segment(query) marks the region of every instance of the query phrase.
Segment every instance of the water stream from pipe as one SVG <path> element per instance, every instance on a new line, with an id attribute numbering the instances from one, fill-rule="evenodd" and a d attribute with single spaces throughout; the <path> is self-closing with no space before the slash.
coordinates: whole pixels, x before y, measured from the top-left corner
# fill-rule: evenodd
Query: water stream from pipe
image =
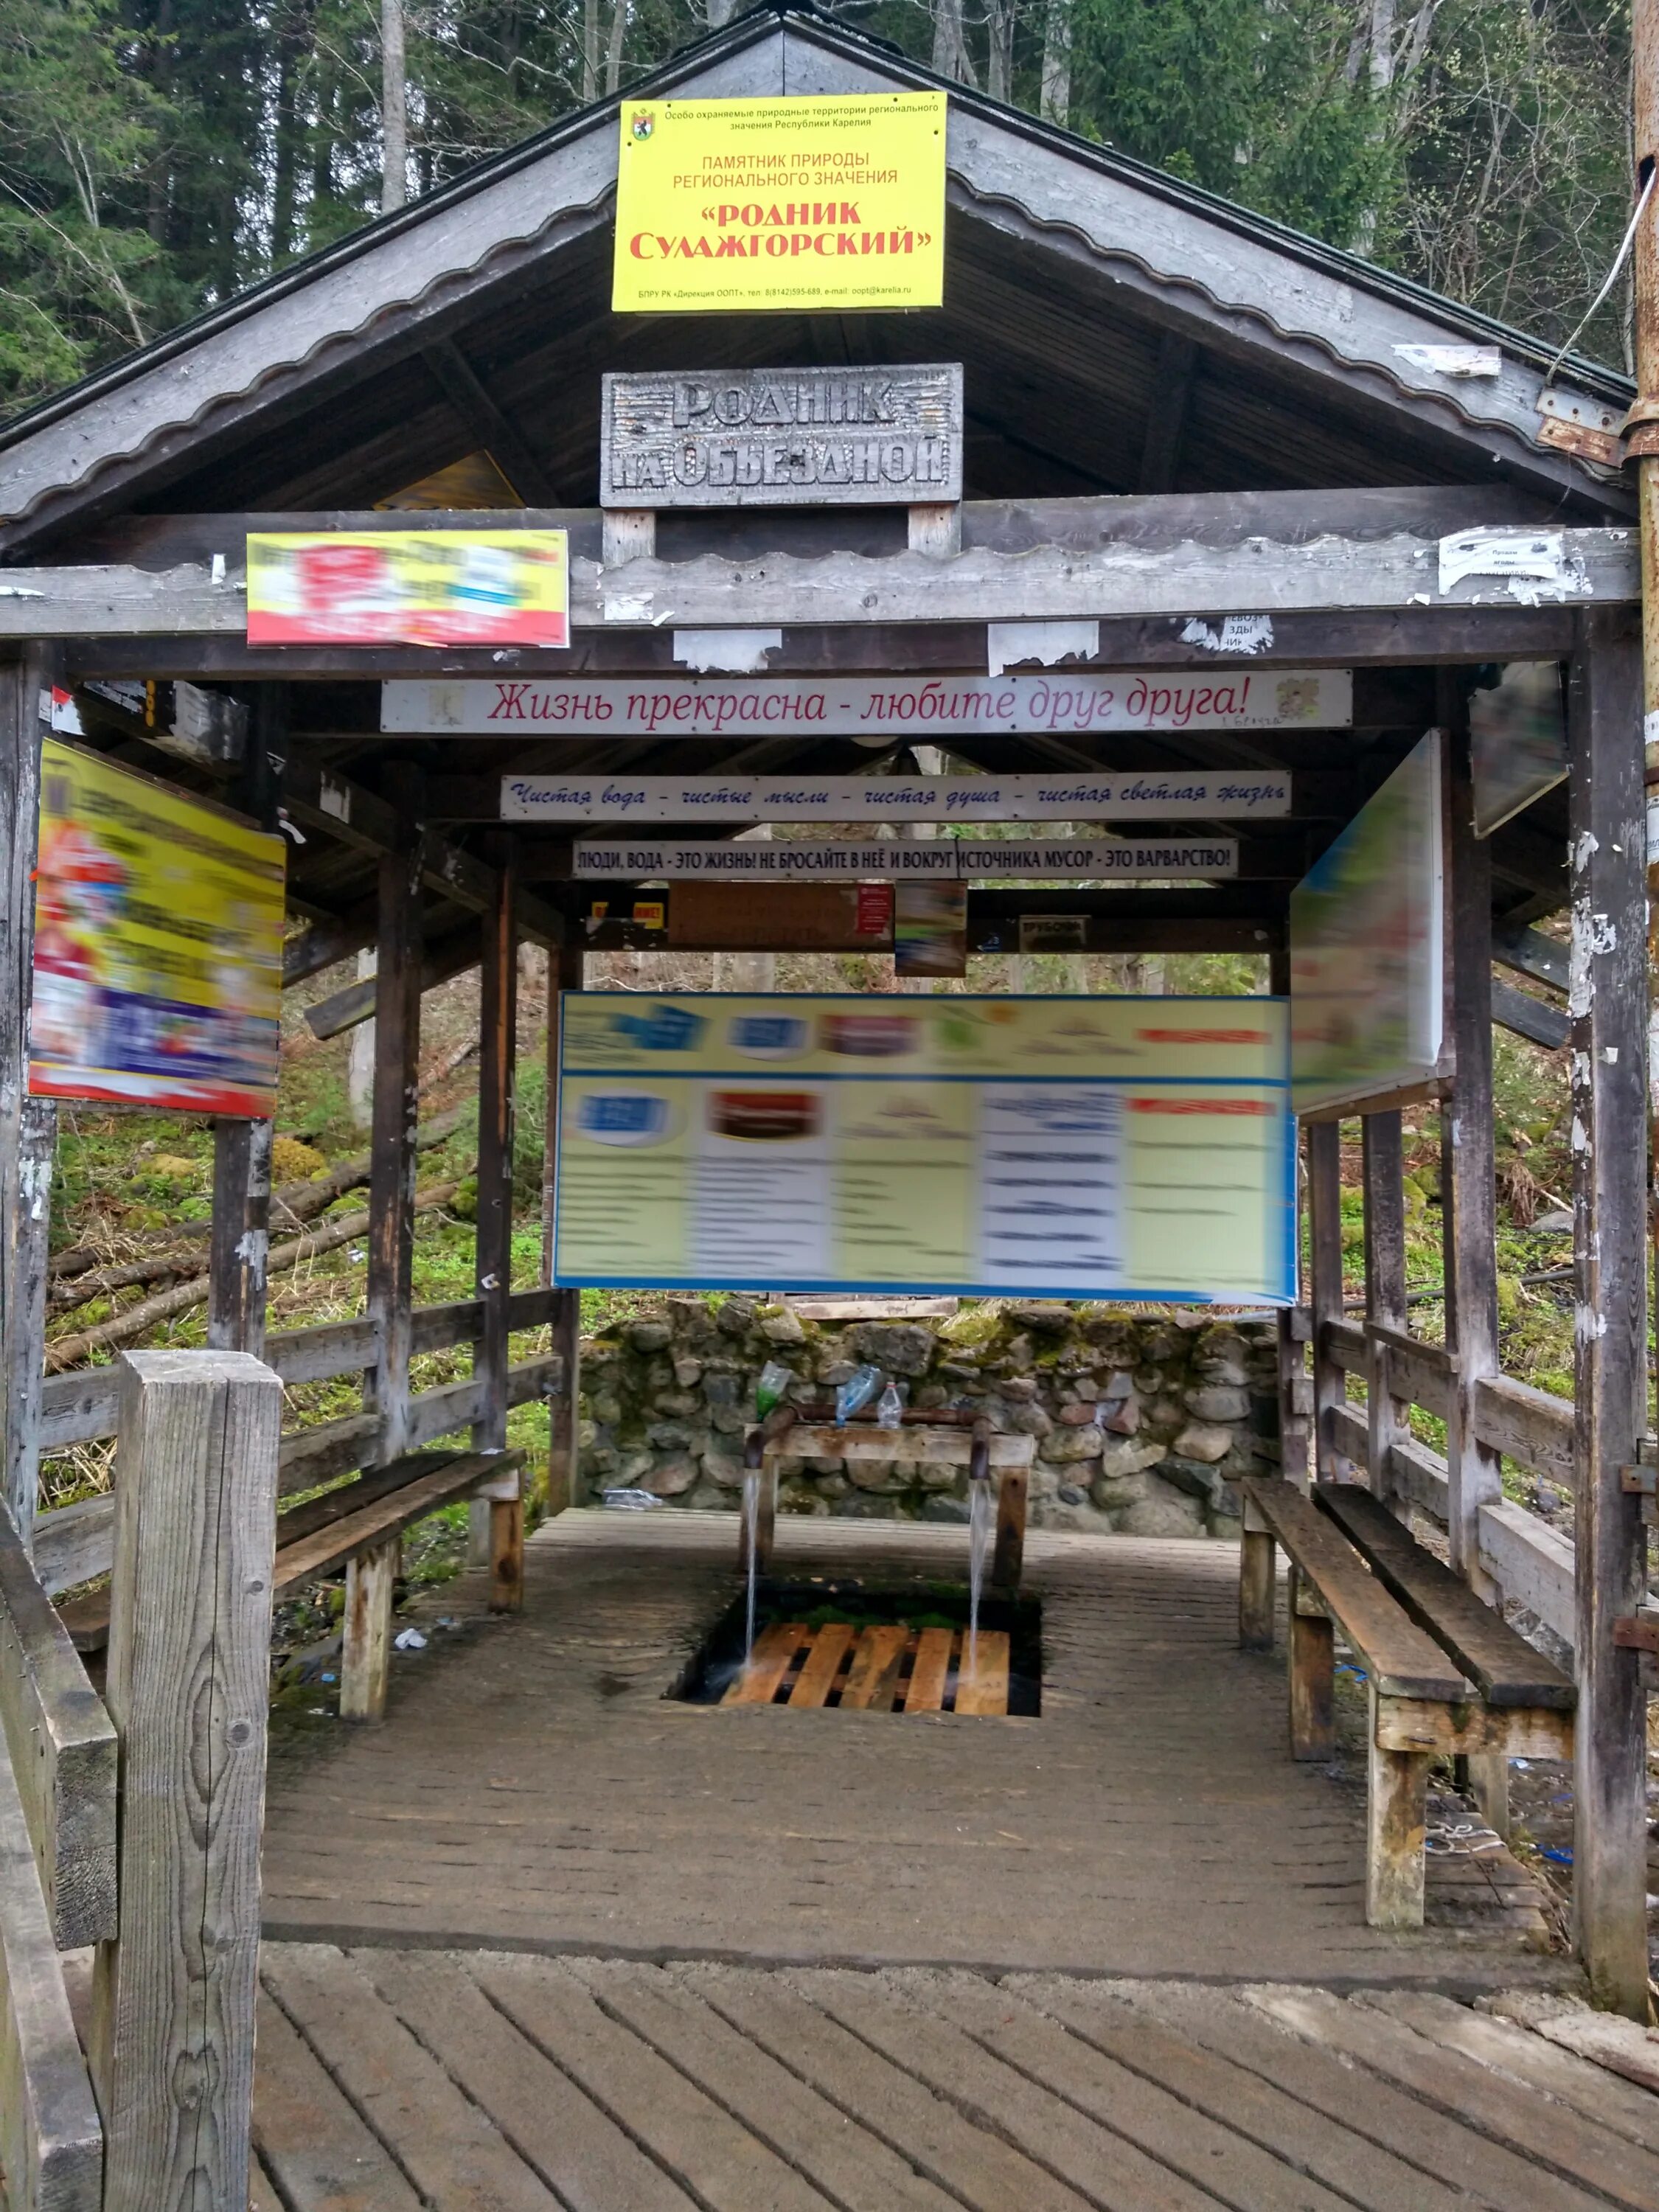
<path id="1" fill-rule="evenodd" d="M 986 1559 L 989 1546 L 994 1504 L 991 1483 L 984 1480 L 969 1480 L 970 1522 L 969 1526 L 969 1623 L 964 1674 L 971 1678 L 976 1671 L 976 1652 L 979 1617 Z"/>
<path id="2" fill-rule="evenodd" d="M 744 1473 L 743 1492 L 743 1510 L 746 1539 L 747 1579 L 744 1665 L 749 1665 L 755 1641 L 757 1576 L 757 1528 L 762 1475 L 760 1470 L 750 1470 Z"/>

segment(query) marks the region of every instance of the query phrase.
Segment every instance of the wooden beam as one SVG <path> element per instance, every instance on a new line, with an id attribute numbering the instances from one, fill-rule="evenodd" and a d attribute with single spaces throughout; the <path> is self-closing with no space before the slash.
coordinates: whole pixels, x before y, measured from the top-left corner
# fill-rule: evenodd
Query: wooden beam
<path id="1" fill-rule="evenodd" d="M 244 1351 L 263 1358 L 265 1334 L 273 1121 L 217 1118 L 215 1122 L 214 1182 L 209 1266 L 208 1342 L 215 1349 Z"/>
<path id="2" fill-rule="evenodd" d="M 1572 606 L 1505 603 L 1367 611 L 1275 612 L 1251 665 L 1371 668 L 1374 672 L 1406 672 L 1432 663 L 1466 664 L 1565 656 L 1572 647 Z M 352 678 L 430 678 L 432 649 L 415 646 L 249 647 L 241 635 L 229 633 L 129 637 L 79 634 L 66 647 L 67 663 L 78 678 L 234 680 L 270 678 L 341 679 L 347 649 Z M 769 661 L 775 673 L 957 672 L 975 665 L 983 648 L 985 624 L 966 618 L 830 627 L 815 621 L 782 624 L 783 645 Z M 525 647 L 501 659 L 500 647 L 445 648 L 443 671 L 455 676 L 685 673 L 672 658 L 674 630 L 669 624 L 650 631 L 578 629 L 568 651 Z M 1099 648 L 1089 666 L 1209 669 L 1230 664 L 1214 642 L 1215 624 L 1198 625 L 1181 614 L 1145 616 L 1099 614 Z M 1372 710 L 1360 705 L 1361 727 L 1394 726 L 1370 720 Z"/>
<path id="3" fill-rule="evenodd" d="M 1168 329 L 1161 336 L 1149 415 L 1139 465 L 1138 491 L 1143 495 L 1168 493 L 1174 482 L 1200 349 L 1189 340 Z"/>
<path id="4" fill-rule="evenodd" d="M 1565 1012 L 1494 978 L 1491 987 L 1492 1020 L 1547 1050 L 1564 1049 L 1569 1042 L 1571 1024 Z"/>
<path id="5" fill-rule="evenodd" d="M 320 1040 L 340 1035 L 375 1017 L 379 977 L 373 975 L 346 986 L 307 1009 L 304 1019 L 314 1036 Z M 421 956 L 419 988 L 422 995 L 477 966 L 481 958 L 479 927 L 471 921 L 462 928 L 425 945 Z"/>
<path id="6" fill-rule="evenodd" d="M 6 1747 L 0 1743 L 0 2161 L 11 2212 L 103 2212 L 103 2136 L 93 2091 L 70 2007 L 56 1936 L 41 1887 L 18 1785 Z"/>
<path id="7" fill-rule="evenodd" d="M 445 397 L 471 434 L 483 445 L 526 503 L 551 507 L 558 504 L 557 494 L 543 464 L 484 385 L 453 338 L 441 338 L 422 349 L 422 358 Z"/>
<path id="8" fill-rule="evenodd" d="M 57 1125 L 56 1103 L 27 1095 L 27 1062 L 34 937 L 34 872 L 39 820 L 42 704 L 56 676 L 55 656 L 36 648 L 0 671 L 0 1497 L 27 1549 L 37 1505 L 40 1389 L 43 1372 L 50 1193 Z"/>
<path id="9" fill-rule="evenodd" d="M 483 926 L 475 1265 L 476 1296 L 482 1310 L 483 1329 L 474 1353 L 473 1371 L 480 1401 L 471 1436 L 474 1452 L 500 1452 L 506 1447 L 508 1305 L 511 1291 L 516 1055 L 518 948 L 515 911 L 516 876 L 510 841 L 502 840 L 495 854 L 501 898 Z M 522 1603 L 522 1516 L 520 1478 L 516 1466 L 501 1486 L 492 1486 L 476 1508 L 491 1576 L 491 1609 L 516 1612 Z"/>
<path id="10" fill-rule="evenodd" d="M 378 934 L 367 1308 L 375 1328 L 380 1358 L 365 1390 L 365 1402 L 382 1421 L 380 1456 L 397 1459 L 409 1448 L 407 1435 L 417 1093 L 421 1022 L 420 839 L 411 820 L 404 830 L 404 850 L 384 854 L 380 863 L 380 922 Z"/>
<path id="11" fill-rule="evenodd" d="M 1307 1203 L 1310 1228 L 1310 1303 L 1313 1352 L 1314 1461 L 1316 1480 L 1344 1480 L 1346 1473 L 1334 1436 L 1330 1410 L 1346 1396 L 1342 1372 L 1325 1350 L 1324 1325 L 1342 1317 L 1343 1275 L 1340 1206 L 1340 1123 L 1334 1119 L 1310 1124 L 1307 1129 Z"/>
<path id="12" fill-rule="evenodd" d="M 850 553 L 806 559 L 785 552 L 744 561 L 707 556 L 682 562 L 639 555 L 619 568 L 585 557 L 572 560 L 570 617 L 576 630 L 639 631 L 670 622 L 692 627 L 1179 617 L 1187 622 L 1232 613 L 1268 615 L 1471 608 L 1493 593 L 1492 576 L 1466 575 L 1440 588 L 1438 540 L 1404 533 L 1382 538 L 1332 536 L 1316 544 L 1183 544 L 1162 550 L 1108 544 L 1087 552 L 1042 545 L 1016 555 L 975 548 L 942 559 L 908 550 L 879 557 Z M 157 573 L 125 566 L 15 569 L 15 599 L 0 599 L 0 636 L 13 639 L 171 635 L 242 636 L 246 628 L 245 574 L 228 567 L 223 580 L 193 564 Z M 1640 594 L 1635 532 L 1625 528 L 1571 528 L 1558 532 L 1562 598 L 1575 606 L 1632 605 Z"/>
<path id="13" fill-rule="evenodd" d="M 1402 1120 L 1398 1109 L 1362 1116 L 1366 1314 L 1368 1321 L 1394 1330 L 1404 1330 L 1407 1322 Z M 1385 1337 L 1370 1335 L 1367 1390 L 1368 1435 L 1366 1461 L 1371 1487 L 1380 1498 L 1389 1495 L 1389 1453 L 1408 1432 L 1406 1395 L 1390 1389 L 1390 1363 L 1395 1353 Z"/>
<path id="14" fill-rule="evenodd" d="M 1498 1369 L 1495 1141 L 1492 1104 L 1491 846 L 1474 835 L 1472 778 L 1467 714 L 1460 684 L 1444 679 L 1441 717 L 1445 733 L 1446 1033 L 1455 1066 L 1450 1096 L 1441 1111 L 1446 1344 L 1457 1358 L 1457 1387 L 1448 1411 L 1450 1564 L 1484 1595 L 1491 1591 L 1479 1565 L 1478 1519 L 1480 1506 L 1502 1496 L 1498 1456 L 1481 1443 L 1472 1416 L 1475 1383 Z"/>
<path id="15" fill-rule="evenodd" d="M 1647 2019 L 1645 1701 L 1638 1654 L 1613 1644 L 1613 1620 L 1635 1613 L 1645 1597 L 1646 1540 L 1638 1498 L 1623 1492 L 1619 1468 L 1634 1462 L 1648 1423 L 1645 1045 L 1649 1001 L 1643 820 L 1642 689 L 1639 646 L 1626 618 L 1595 614 L 1583 618 L 1582 645 L 1571 666 L 1568 696 L 1573 928 L 1571 986 L 1575 1242 L 1575 1519 L 1578 1712 L 1575 1767 L 1574 1942 L 1598 2006 Z"/>
<path id="16" fill-rule="evenodd" d="M 560 954 L 549 956 L 547 1051 L 544 1133 L 543 1244 L 541 1279 L 555 1304 L 550 1319 L 551 1350 L 562 1360 L 561 1391 L 548 1401 L 550 1425 L 545 1510 L 550 1516 L 581 1500 L 577 1411 L 580 1388 L 580 1293 L 579 1288 L 552 1289 L 556 1269 L 556 1194 L 559 1133 L 561 1041 L 565 994 L 580 991 L 585 986 L 586 955 L 578 945 L 568 945 Z"/>
<path id="17" fill-rule="evenodd" d="M 116 1932 L 116 1742 L 114 1730 L 39 1578 L 5 1507 L 0 1503 L 0 1720 L 55 1941 L 61 1951 L 112 1938 Z"/>
<path id="18" fill-rule="evenodd" d="M 1534 980 L 1565 993 L 1569 986 L 1569 950 L 1565 945 L 1523 924 L 1494 921 L 1492 927 L 1492 955 L 1497 961 Z"/>
<path id="19" fill-rule="evenodd" d="M 106 1698 L 120 1745 L 119 1936 L 96 1953 L 90 2051 L 108 2142 L 103 2212 L 154 2212 L 161 2205 L 246 2203 L 248 2183 L 278 1439 L 283 1389 L 275 1375 L 246 1354 L 210 1351 L 124 1354 Z"/>

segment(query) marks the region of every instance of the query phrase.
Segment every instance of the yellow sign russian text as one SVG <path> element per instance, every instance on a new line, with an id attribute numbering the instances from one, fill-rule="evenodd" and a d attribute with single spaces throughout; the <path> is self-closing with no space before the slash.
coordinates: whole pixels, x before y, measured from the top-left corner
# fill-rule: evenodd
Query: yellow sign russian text
<path id="1" fill-rule="evenodd" d="M 940 94 L 623 103 L 612 307 L 618 312 L 845 311 L 939 307 L 943 298 L 946 95 Z"/>

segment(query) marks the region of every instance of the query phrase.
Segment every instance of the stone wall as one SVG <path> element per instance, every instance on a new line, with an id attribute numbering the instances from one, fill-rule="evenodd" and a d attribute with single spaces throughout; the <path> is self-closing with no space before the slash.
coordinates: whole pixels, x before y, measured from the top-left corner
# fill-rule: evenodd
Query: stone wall
<path id="1" fill-rule="evenodd" d="M 1036 1438 L 1030 1514 L 1033 1526 L 1158 1536 L 1237 1534 L 1239 1478 L 1277 1460 L 1276 1328 L 1272 1317 L 1215 1318 L 1195 1310 L 1127 1316 L 1112 1308 L 1047 1304 L 975 1306 L 941 1321 L 813 1322 L 783 1307 L 736 1294 L 718 1301 L 676 1296 L 583 1343 L 579 1462 L 586 1495 L 611 1486 L 647 1489 L 672 1504 L 735 1508 L 741 1486 L 744 1428 L 755 1418 L 755 1381 L 768 1358 L 785 1363 L 799 1378 L 791 1395 L 820 1402 L 861 1362 L 878 1365 L 902 1383 L 913 1409 L 950 1407 L 988 1415 L 994 1428 Z M 784 1463 L 780 1510 L 958 1521 L 967 1519 L 966 1470 L 921 1461 L 847 1462 L 831 1458 Z"/>

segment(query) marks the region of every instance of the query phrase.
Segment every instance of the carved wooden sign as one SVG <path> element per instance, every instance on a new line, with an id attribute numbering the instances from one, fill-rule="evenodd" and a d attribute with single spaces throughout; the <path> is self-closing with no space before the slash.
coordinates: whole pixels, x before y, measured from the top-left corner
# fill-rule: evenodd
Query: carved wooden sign
<path id="1" fill-rule="evenodd" d="M 607 374 L 604 377 L 600 504 L 611 507 L 775 506 L 842 503 L 914 505 L 957 501 L 962 496 L 963 373 L 960 363 L 874 368 L 818 368 Z"/>

